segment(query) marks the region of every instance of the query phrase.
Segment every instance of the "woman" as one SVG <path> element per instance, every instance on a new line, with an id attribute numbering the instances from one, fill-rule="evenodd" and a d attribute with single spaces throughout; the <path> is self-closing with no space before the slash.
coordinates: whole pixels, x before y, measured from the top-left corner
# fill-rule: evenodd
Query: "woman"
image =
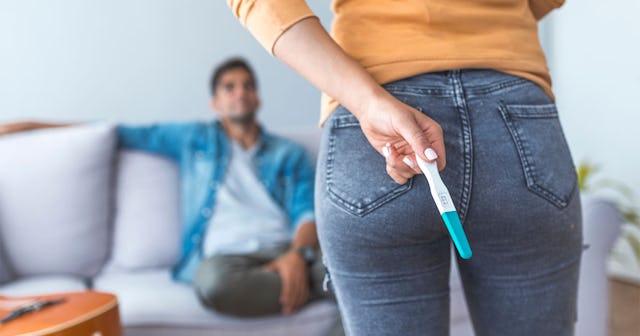
<path id="1" fill-rule="evenodd" d="M 332 7 L 335 14 L 331 39 L 304 1 L 228 0 L 233 12 L 267 50 L 293 68 L 324 92 L 321 120 L 323 131 L 316 184 L 316 204 L 319 238 L 348 335 L 448 335 L 449 297 L 450 239 L 430 195 L 427 182 L 417 169 L 415 154 L 428 161 L 436 160 L 444 181 L 452 195 L 473 250 L 473 259 L 457 261 L 476 335 L 571 335 L 576 317 L 576 295 L 582 237 L 579 200 L 575 172 L 554 104 L 549 74 L 537 34 L 537 22 L 563 0 L 468 0 L 454 1 L 432 0 L 395 1 L 334 0 Z"/>

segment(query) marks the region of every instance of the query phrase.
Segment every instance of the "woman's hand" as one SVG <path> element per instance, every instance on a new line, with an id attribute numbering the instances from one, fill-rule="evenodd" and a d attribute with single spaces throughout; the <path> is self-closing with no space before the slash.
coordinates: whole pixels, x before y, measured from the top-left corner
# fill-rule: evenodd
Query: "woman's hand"
<path id="1" fill-rule="evenodd" d="M 405 184 L 409 178 L 421 172 L 415 160 L 415 155 L 419 152 L 430 161 L 437 159 L 439 169 L 443 169 L 446 163 L 446 158 L 442 130 L 439 124 L 419 111 L 401 102 L 386 92 L 378 98 L 370 100 L 370 104 L 361 113 L 357 114 L 362 129 L 369 142 L 377 150 L 386 158 L 386 170 L 390 177 L 399 184 Z"/>

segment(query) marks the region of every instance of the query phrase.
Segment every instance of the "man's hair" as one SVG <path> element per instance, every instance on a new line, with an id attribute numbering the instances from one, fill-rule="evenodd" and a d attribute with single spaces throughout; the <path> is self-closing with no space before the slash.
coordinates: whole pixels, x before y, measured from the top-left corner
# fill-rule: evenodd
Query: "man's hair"
<path id="1" fill-rule="evenodd" d="M 220 80 L 225 73 L 229 71 L 238 69 L 242 69 L 248 72 L 252 81 L 254 86 L 257 87 L 257 81 L 253 70 L 250 66 L 246 60 L 240 57 L 234 57 L 225 61 L 217 66 L 214 70 L 212 75 L 210 79 L 210 90 L 211 96 L 215 96 L 218 85 Z"/>

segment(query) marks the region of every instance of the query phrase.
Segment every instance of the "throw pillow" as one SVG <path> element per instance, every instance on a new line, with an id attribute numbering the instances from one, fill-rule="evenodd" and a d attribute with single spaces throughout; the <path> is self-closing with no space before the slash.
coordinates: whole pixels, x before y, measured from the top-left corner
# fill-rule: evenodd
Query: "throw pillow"
<path id="1" fill-rule="evenodd" d="M 111 210 L 112 164 L 116 140 L 113 126 L 102 124 L 88 124 L 80 126 L 41 130 L 0 137 L 0 210 L 2 226 L 2 242 L 6 257 L 16 276 L 51 274 L 71 274 L 88 277 L 95 275 L 102 266 L 108 253 Z"/>

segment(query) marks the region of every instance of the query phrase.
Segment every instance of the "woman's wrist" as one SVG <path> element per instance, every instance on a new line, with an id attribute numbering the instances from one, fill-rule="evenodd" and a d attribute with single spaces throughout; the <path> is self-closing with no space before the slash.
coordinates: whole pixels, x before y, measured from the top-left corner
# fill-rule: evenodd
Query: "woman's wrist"
<path id="1" fill-rule="evenodd" d="M 378 105 L 383 99 L 388 98 L 388 93 L 377 83 L 372 80 L 370 81 L 362 81 L 351 84 L 358 90 L 350 90 L 350 92 L 345 93 L 345 97 L 333 97 L 350 111 L 356 118 L 360 119 L 363 114 L 372 109 L 372 107 Z"/>
<path id="2" fill-rule="evenodd" d="M 381 110 L 381 106 L 388 106 L 391 99 L 395 99 L 392 95 L 379 85 L 380 84 L 374 83 L 375 87 L 366 88 L 361 94 L 355 96 L 358 98 L 353 107 L 343 104 L 358 120 L 362 122 L 362 118 L 365 113 L 369 113 L 371 111 L 376 111 L 385 110 L 383 107 Z"/>

